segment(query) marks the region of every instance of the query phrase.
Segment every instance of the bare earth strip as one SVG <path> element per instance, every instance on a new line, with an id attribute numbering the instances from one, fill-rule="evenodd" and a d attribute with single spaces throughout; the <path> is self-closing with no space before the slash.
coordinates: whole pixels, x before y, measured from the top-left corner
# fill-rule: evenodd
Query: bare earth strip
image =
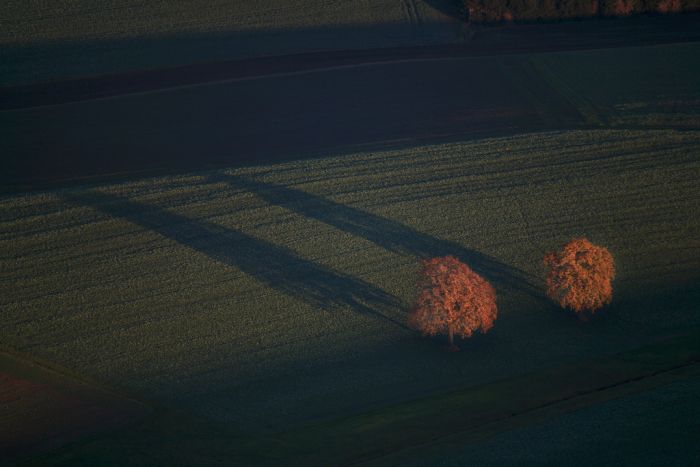
<path id="1" fill-rule="evenodd" d="M 0 352 L 0 461 L 8 462 L 30 457 L 75 441 L 87 435 L 92 435 L 117 428 L 141 419 L 150 409 L 141 403 L 76 379 L 53 368 L 49 368 L 12 353 Z"/>

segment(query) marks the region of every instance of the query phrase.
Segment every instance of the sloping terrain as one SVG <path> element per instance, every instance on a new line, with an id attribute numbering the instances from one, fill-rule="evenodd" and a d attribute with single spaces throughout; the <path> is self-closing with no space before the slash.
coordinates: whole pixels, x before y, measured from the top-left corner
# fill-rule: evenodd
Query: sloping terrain
<path id="1" fill-rule="evenodd" d="M 12 353 L 0 352 L 0 459 L 4 462 L 24 460 L 84 437 L 119 428 L 137 421 L 151 410 L 148 406 L 96 386 Z"/>
<path id="2" fill-rule="evenodd" d="M 120 464 L 139 465 L 290 465 L 412 465 L 461 464 L 480 465 L 490 458 L 520 462 L 565 455 L 567 465 L 588 465 L 591 459 L 627 458 L 625 464 L 649 458 L 633 436 L 645 436 L 655 451 L 650 454 L 671 464 L 685 465 L 699 453 L 693 436 L 696 432 L 698 407 L 689 391 L 695 386 L 700 375 L 700 342 L 696 331 L 629 351 L 547 369 L 486 384 L 412 400 L 349 416 L 297 425 L 285 431 L 269 434 L 236 431 L 214 422 L 161 411 L 141 425 L 59 450 L 35 459 L 30 465 L 116 465 Z M 542 424 L 560 437 L 583 425 L 588 430 L 551 445 Z M 601 407 L 621 410 L 630 421 L 615 419 L 615 411 L 603 414 L 605 425 L 590 430 L 590 425 L 601 421 Z M 593 452 L 581 439 L 601 441 L 607 445 L 607 450 Z M 516 444 L 522 433 L 536 433 L 535 443 Z M 604 436 L 621 426 L 625 427 L 625 433 L 616 433 L 620 446 Z M 509 443 L 510 453 L 493 447 L 495 441 Z M 654 426 L 640 418 L 651 415 L 660 426 Z M 678 452 L 664 452 L 667 447 L 674 447 Z"/>
<path id="3" fill-rule="evenodd" d="M 697 404 L 687 401 L 697 378 L 697 330 L 700 325 L 700 192 L 699 47 L 686 32 L 660 27 L 647 36 L 652 46 L 571 51 L 532 42 L 517 43 L 518 29 L 490 29 L 499 53 L 409 58 L 368 62 L 363 58 L 330 67 L 287 60 L 290 70 L 236 69 L 241 62 L 101 77 L 1 90 L 0 117 L 0 151 L 4 159 L 0 205 L 0 343 L 26 355 L 21 364 L 0 360 L 0 390 L 15 452 L 67 445 L 30 461 L 31 465 L 165 465 L 288 464 L 303 460 L 320 465 L 393 459 L 433 465 L 444 447 L 453 458 L 505 462 L 512 458 L 486 455 L 485 431 L 514 446 L 520 436 L 547 443 L 539 422 L 564 435 L 602 419 L 594 404 L 630 412 L 670 384 L 686 425 Z M 3 51 L 2 83 L 19 83 L 297 51 L 316 45 L 372 47 L 437 40 L 421 21 L 421 2 L 394 2 L 376 18 L 373 2 L 303 2 L 325 10 L 316 17 L 288 15 L 271 5 L 285 32 L 269 34 L 274 17 L 217 16 L 219 9 L 166 9 L 164 3 L 127 3 L 117 0 L 109 17 L 80 2 L 61 12 L 59 3 L 33 2 L 43 13 L 31 18 L 14 2 L 13 30 L 45 31 L 36 44 L 15 34 Z M 425 339 L 405 325 L 419 258 L 449 254 L 459 257 L 496 286 L 500 315 L 493 331 L 461 343 L 462 353 L 444 354 L 441 338 Z M 584 324 L 543 297 L 543 254 L 577 236 L 585 236 L 613 252 L 617 270 L 613 303 Z M 115 400 L 102 394 L 128 393 L 158 409 L 139 424 L 125 427 Z M 587 44 L 630 45 L 636 34 L 624 39 L 611 21 L 612 38 L 580 42 L 560 36 L 567 49 Z M 177 83 L 178 71 L 232 70 L 239 74 Z M 26 368 L 36 359 L 66 368 L 56 380 Z M 170 74 L 177 79 L 169 85 L 145 86 L 139 79 Z M 93 19 L 94 30 L 72 30 L 73 15 Z M 341 4 L 366 8 L 354 16 L 324 8 Z M 658 404 L 649 409 L 650 422 L 669 423 Z M 397 17 L 394 29 L 360 24 Z M 660 432 L 642 424 L 633 432 L 649 438 Z M 431 445 L 417 456 L 402 451 L 408 446 Z M 152 20 L 160 36 L 140 37 Z M 308 29 L 314 21 L 334 23 L 329 29 Z M 532 454 L 515 446 L 515 462 Z M 661 436 L 656 448 L 679 444 Z M 238 21 L 253 26 L 228 34 Z M 546 449 L 546 459 L 562 459 L 556 450 Z M 439 412 L 453 410 L 443 427 Z M 78 91 L 53 97 L 55 88 Z M 555 35 L 579 26 L 554 27 Z M 584 438 L 595 446 L 602 436 Z M 479 414 L 464 420 L 460 411 Z M 625 23 L 630 30 L 647 23 Z"/>
<path id="4" fill-rule="evenodd" d="M 533 134 L 395 151 L 366 153 L 219 172 L 203 173 L 9 197 L 2 201 L 2 340 L 12 346 L 143 397 L 245 433 L 284 431 L 298 423 L 348 415 L 453 388 L 486 383 L 531 371 L 630 349 L 699 324 L 697 279 L 700 263 L 696 241 L 700 136 L 694 131 L 591 130 Z M 499 296 L 500 316 L 494 331 L 464 344 L 461 354 L 445 356 L 438 342 L 422 338 L 402 325 L 412 294 L 417 257 L 454 253 L 495 283 Z M 576 235 L 585 235 L 613 251 L 618 267 L 614 303 L 591 322 L 583 325 L 549 303 L 541 294 L 540 263 L 543 253 Z"/>

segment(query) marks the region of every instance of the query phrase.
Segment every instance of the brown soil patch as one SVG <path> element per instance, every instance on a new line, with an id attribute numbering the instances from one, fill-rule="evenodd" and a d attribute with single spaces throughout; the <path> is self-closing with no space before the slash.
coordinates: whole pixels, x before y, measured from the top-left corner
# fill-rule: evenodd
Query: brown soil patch
<path id="1" fill-rule="evenodd" d="M 27 361 L 14 355 L 0 353 L 0 460 L 11 461 L 37 454 L 63 445 L 86 435 L 122 426 L 137 419 L 148 410 L 144 405 L 108 392 L 55 371 Z"/>

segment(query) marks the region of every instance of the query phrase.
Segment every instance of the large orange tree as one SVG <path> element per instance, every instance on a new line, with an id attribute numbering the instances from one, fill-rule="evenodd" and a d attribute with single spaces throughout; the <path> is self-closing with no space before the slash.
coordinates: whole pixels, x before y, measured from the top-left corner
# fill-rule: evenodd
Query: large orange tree
<path id="1" fill-rule="evenodd" d="M 572 309 L 583 319 L 587 318 L 587 313 L 593 313 L 605 305 L 610 303 L 612 299 L 612 281 L 615 274 L 614 263 L 612 255 L 606 248 L 593 244 L 585 238 L 576 238 L 566 244 L 560 252 L 552 252 L 545 254 L 544 263 L 548 270 L 546 279 L 547 295 L 562 307 Z"/>
<path id="2" fill-rule="evenodd" d="M 492 328 L 497 315 L 496 296 L 494 288 L 484 279 L 463 263 L 451 256 L 422 260 L 416 302 L 409 316 L 409 324 L 426 335 L 447 334 L 449 341 L 448 351 L 460 350 L 454 343 L 454 336 L 469 337 L 476 331 L 485 332 Z"/>

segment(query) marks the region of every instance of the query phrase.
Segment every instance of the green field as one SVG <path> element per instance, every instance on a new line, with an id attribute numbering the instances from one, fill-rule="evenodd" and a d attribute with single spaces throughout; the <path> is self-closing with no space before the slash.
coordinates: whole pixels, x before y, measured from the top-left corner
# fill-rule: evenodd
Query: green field
<path id="1" fill-rule="evenodd" d="M 459 25 L 451 15 L 456 5 L 450 0 L 351 0 L 236 1 L 200 3 L 184 0 L 156 0 L 152 1 L 112 0 L 57 2 L 50 0 L 32 0 L 31 2 L 9 1 L 0 6 L 0 56 L 3 62 L 0 71 L 0 86 L 77 76 L 128 71 L 267 55 L 279 55 L 326 50 L 351 49 L 450 42 L 459 38 Z"/>
<path id="2" fill-rule="evenodd" d="M 203 465 L 326 465 L 455 465 L 464 462 L 481 466 L 489 458 L 534 461 L 538 458 L 566 456 L 570 465 L 587 465 L 587 459 L 623 458 L 623 464 L 637 463 L 649 458 L 633 439 L 643 434 L 655 447 L 654 457 L 684 461 L 692 457 L 694 451 L 682 448 L 670 455 L 664 453 L 664 448 L 692 444 L 698 425 L 697 406 L 687 392 L 697 385 L 699 375 L 700 343 L 697 330 L 682 337 L 662 340 L 634 350 L 580 362 L 395 404 L 353 415 L 295 425 L 286 431 L 267 434 L 237 431 L 231 426 L 185 415 L 174 410 L 160 410 L 138 425 L 34 458 L 29 465 Z M 575 460 L 575 454 L 586 450 L 581 440 L 608 443 L 608 449 Z M 562 437 L 573 429 L 605 421 L 603 430 L 589 430 L 572 438 Z M 539 437 L 537 445 L 518 446 L 517 441 L 525 433 Z M 617 435 L 623 449 L 610 446 L 613 442 L 604 435 L 622 427 L 626 429 Z M 516 449 L 507 452 L 490 447 L 495 443 L 507 443 Z M 615 419 L 615 410 L 623 410 L 634 422 Z M 556 443 L 541 442 L 548 432 L 557 436 Z M 653 416 L 656 426 L 639 418 Z M 668 429 L 671 417 L 674 425 L 685 431 Z"/>
<path id="3" fill-rule="evenodd" d="M 45 0 L 32 0 L 29 5 L 19 2 L 9 2 L 3 8 L 5 26 L 0 34 L 0 44 L 27 43 L 43 40 L 77 40 L 152 36 L 177 33 L 197 32 L 286 29 L 338 25 L 368 24 L 433 20 L 443 18 L 436 6 L 444 10 L 450 1 L 396 0 L 353 0 L 349 1 L 333 0 L 295 0 L 281 4 L 273 0 L 220 2 L 204 5 L 185 0 L 140 2 L 132 0 L 75 1 L 61 4 Z"/>
<path id="4" fill-rule="evenodd" d="M 221 167 L 358 152 L 369 147 L 410 147 L 442 140 L 463 140 L 552 129 L 593 128 L 699 130 L 700 122 L 696 110 L 700 101 L 700 87 L 694 85 L 700 68 L 698 43 L 595 50 L 420 61 L 402 61 L 365 66 L 274 75 L 256 79 L 228 81 L 47 106 L 0 111 L 0 151 L 13 155 L 0 178 L 0 190 L 35 188 L 31 181 L 59 183 L 88 176 L 160 173 L 166 167 L 172 173 L 183 173 L 208 167 Z"/>
<path id="5" fill-rule="evenodd" d="M 244 434 L 285 431 L 300 423 L 349 415 L 454 388 L 475 385 L 641 346 L 656 338 L 676 334 L 700 323 L 698 313 L 698 186 L 700 137 L 695 131 L 580 130 L 551 132 L 236 169 L 4 197 L 2 205 L 1 341 L 9 346 L 61 365 L 142 399 L 223 424 L 229 429 Z M 418 256 L 449 253 L 462 257 L 493 282 L 499 294 L 500 315 L 494 331 L 463 344 L 463 353 L 445 356 L 437 341 L 422 338 L 402 325 L 412 294 Z M 593 321 L 583 325 L 546 301 L 539 292 L 541 255 L 575 235 L 585 235 L 613 251 L 618 268 L 614 302 Z"/>
<path id="6" fill-rule="evenodd" d="M 700 414 L 696 399 L 697 392 L 700 388 L 700 375 L 686 376 L 670 384 L 629 396 L 617 398 L 542 422 L 502 432 L 481 443 L 465 443 L 463 438 L 435 446 L 430 452 L 413 450 L 400 459 L 390 459 L 396 464 L 414 467 L 475 465 L 486 467 L 526 465 L 566 465 L 577 466 L 600 465 L 688 465 L 698 458 L 696 443 Z"/>
<path id="7" fill-rule="evenodd" d="M 547 444 L 548 429 L 571 457 L 605 441 L 587 430 L 579 447 L 569 434 L 603 421 L 607 412 L 637 413 L 669 389 L 669 398 L 649 408 L 650 423 L 608 425 L 672 447 L 697 428 L 690 396 L 697 387 L 700 289 L 700 132 L 699 42 L 638 47 L 389 61 L 249 77 L 98 98 L 0 110 L 0 154 L 10 154 L 0 181 L 0 348 L 27 359 L 9 365 L 0 359 L 0 396 L 8 400 L 0 419 L 22 425 L 24 406 L 43 379 L 25 368 L 38 361 L 61 367 L 62 381 L 102 388 L 150 409 L 141 422 L 97 435 L 87 422 L 70 444 L 49 453 L 34 452 L 27 465 L 229 465 L 340 465 L 362 461 L 436 465 L 447 458 L 496 465 L 538 457 L 531 451 Z M 246 11 L 274 12 L 257 19 L 232 10 L 217 23 L 218 9 L 165 8 L 165 2 L 111 2 L 116 14 L 97 17 L 92 30 L 80 29 L 92 15 L 88 3 L 64 12 L 44 1 L 45 15 L 31 19 L 19 4 L 11 4 L 3 82 L 20 82 L 133 67 L 174 65 L 162 51 L 182 47 L 158 36 L 132 60 L 126 59 L 143 27 L 164 34 L 186 31 L 191 54 L 177 54 L 177 60 L 239 58 L 253 49 L 229 47 L 223 31 L 247 24 L 251 47 L 266 43 L 252 29 L 303 28 L 318 21 L 350 28 L 362 23 L 393 21 L 414 32 L 420 27 L 400 19 L 405 2 L 300 2 L 308 15 L 288 16 L 269 2 Z M 406 326 L 420 258 L 450 254 L 462 259 L 496 286 L 499 314 L 494 330 L 460 343 L 461 353 L 442 352 L 443 338 L 424 338 Z M 608 248 L 616 259 L 613 302 L 585 324 L 544 298 L 542 255 L 578 235 Z M 658 431 L 670 423 L 664 407 L 675 407 L 686 431 L 676 438 Z M 300 51 L 282 34 L 262 53 Z M 19 33 L 31 23 L 43 32 L 37 47 Z M 197 55 L 210 36 L 221 43 L 210 55 Z M 565 462 L 555 447 L 546 446 L 542 458 Z M 491 452 L 499 441 L 511 447 L 514 456 Z M 50 395 L 60 385 L 52 380 L 43 387 Z M 329 16 L 312 16 L 322 6 Z"/>

